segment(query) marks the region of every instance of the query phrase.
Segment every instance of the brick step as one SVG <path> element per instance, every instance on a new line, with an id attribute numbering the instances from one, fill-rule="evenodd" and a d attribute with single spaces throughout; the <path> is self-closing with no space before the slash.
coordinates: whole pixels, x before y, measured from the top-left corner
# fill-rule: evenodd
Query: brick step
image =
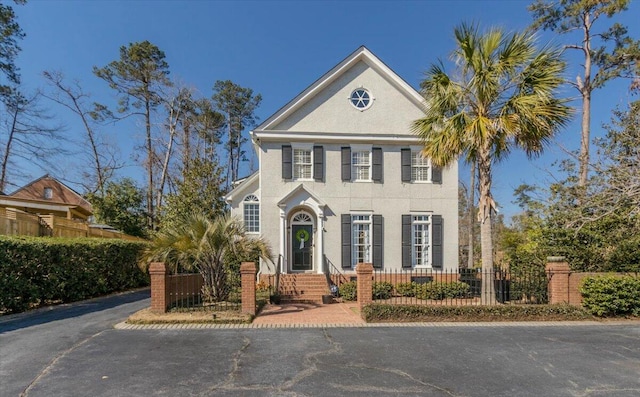
<path id="1" fill-rule="evenodd" d="M 280 295 L 281 303 L 304 303 L 323 304 L 323 295 L 317 295 Z"/>

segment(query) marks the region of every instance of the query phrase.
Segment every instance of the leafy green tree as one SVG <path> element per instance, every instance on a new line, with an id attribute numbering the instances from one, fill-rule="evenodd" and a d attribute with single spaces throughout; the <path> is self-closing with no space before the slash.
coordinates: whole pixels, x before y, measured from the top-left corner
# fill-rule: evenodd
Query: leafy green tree
<path id="1" fill-rule="evenodd" d="M 262 98 L 260 94 L 254 95 L 253 90 L 249 88 L 245 88 L 238 85 L 229 80 L 224 81 L 216 81 L 213 88 L 214 92 L 212 99 L 218 111 L 224 115 L 225 119 L 225 123 L 224 127 L 227 133 L 227 139 L 225 143 L 225 148 L 228 154 L 228 162 L 226 180 L 228 189 L 233 181 L 237 180 L 239 171 L 240 161 L 244 159 L 245 153 L 243 146 L 248 140 L 243 134 L 245 129 L 254 125 L 257 118 L 254 113 L 256 108 L 260 105 Z"/>
<path id="2" fill-rule="evenodd" d="M 225 301 L 229 296 L 231 289 L 228 271 L 224 264 L 224 258 L 231 253 L 238 253 L 246 249 L 258 249 L 260 258 L 270 261 L 272 256 L 271 250 L 266 241 L 254 238 L 251 244 L 247 244 L 247 238 L 242 221 L 236 218 L 224 215 L 211 219 L 205 214 L 198 212 L 194 212 L 158 232 L 146 254 L 147 261 L 162 261 L 174 269 L 182 268 L 189 270 L 194 269 L 201 273 L 204 279 L 203 294 L 206 301 L 213 302 Z"/>
<path id="3" fill-rule="evenodd" d="M 145 197 L 144 193 L 131 178 L 125 178 L 119 181 L 111 181 L 106 184 L 104 196 L 97 194 L 88 194 L 87 199 L 92 205 L 96 223 L 105 223 L 129 235 L 141 237 L 147 237 L 148 231 L 146 222 L 145 201 Z"/>
<path id="4" fill-rule="evenodd" d="M 148 41 L 143 41 L 120 47 L 120 59 L 116 60 L 101 68 L 94 67 L 93 71 L 96 76 L 106 81 L 120 96 L 116 115 L 103 105 L 97 105 L 95 115 L 100 118 L 108 118 L 118 120 L 134 116 L 142 117 L 145 128 L 145 139 L 144 148 L 146 152 L 145 164 L 147 175 L 147 191 L 146 195 L 147 215 L 147 226 L 153 230 L 155 220 L 154 195 L 154 150 L 152 132 L 152 119 L 153 113 L 162 102 L 163 91 L 172 84 L 168 78 L 169 72 L 169 66 L 165 59 L 165 54 L 156 46 Z"/>
<path id="5" fill-rule="evenodd" d="M 521 148 L 530 156 L 535 156 L 543 150 L 544 145 L 556 131 L 567 123 L 571 110 L 555 94 L 562 81 L 561 76 L 565 69 L 559 50 L 550 48 L 537 49 L 533 38 L 527 33 L 506 34 L 496 28 L 481 34 L 476 26 L 463 24 L 455 29 L 456 48 L 453 54 L 453 60 L 457 68 L 453 74 L 448 74 L 442 61 L 431 66 L 421 86 L 427 104 L 424 117 L 414 122 L 414 130 L 420 137 L 424 146 L 423 154 L 431 159 L 436 166 L 447 166 L 462 155 L 475 160 L 478 172 L 479 198 L 479 214 L 483 273 L 489 274 L 493 268 L 492 220 L 495 208 L 491 193 L 493 163 L 502 160 L 515 148 Z M 495 300 L 493 280 L 483 276 L 483 302 L 492 304 Z"/>
<path id="6" fill-rule="evenodd" d="M 626 27 L 618 23 L 611 24 L 607 29 L 596 31 L 594 25 L 599 19 L 610 18 L 627 9 L 630 0 L 537 0 L 529 7 L 534 19 L 533 27 L 553 31 L 560 34 L 580 33 L 575 35 L 575 43 L 566 45 L 565 48 L 579 51 L 583 56 L 583 73 L 577 77 L 575 82 L 569 81 L 580 93 L 582 101 L 581 136 L 579 186 L 584 187 L 587 181 L 589 166 L 591 106 L 592 92 L 606 84 L 609 80 L 622 76 L 633 77 L 634 69 L 640 60 L 640 41 L 630 39 Z M 595 40 L 599 41 L 600 45 L 596 47 Z"/>
<path id="7" fill-rule="evenodd" d="M 177 182 L 176 187 L 176 192 L 168 195 L 161 222 L 163 228 L 181 221 L 195 209 L 200 209 L 210 220 L 223 214 L 225 208 L 225 204 L 222 198 L 224 194 L 223 189 L 222 168 L 214 161 L 204 158 L 199 157 L 190 160 L 191 166 L 183 171 L 182 179 Z"/>

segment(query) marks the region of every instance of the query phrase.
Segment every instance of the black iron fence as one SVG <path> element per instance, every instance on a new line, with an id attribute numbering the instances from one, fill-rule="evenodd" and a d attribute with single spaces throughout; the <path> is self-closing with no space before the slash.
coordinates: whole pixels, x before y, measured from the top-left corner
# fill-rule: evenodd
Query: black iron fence
<path id="1" fill-rule="evenodd" d="M 448 305 L 480 305 L 496 303 L 513 304 L 543 304 L 548 302 L 547 290 L 548 286 L 548 277 L 543 269 L 496 269 L 484 272 L 480 269 L 460 269 L 455 271 L 428 269 L 412 269 L 410 270 L 378 270 L 374 271 L 373 288 L 373 300 L 379 302 L 403 304 Z"/>
<path id="2" fill-rule="evenodd" d="M 241 290 L 239 286 L 234 285 L 233 280 L 230 280 L 229 291 L 228 295 L 225 300 L 215 301 L 207 297 L 204 293 L 204 277 L 199 273 L 184 272 L 167 276 L 166 280 L 169 306 L 169 311 L 204 311 L 241 310 Z"/>

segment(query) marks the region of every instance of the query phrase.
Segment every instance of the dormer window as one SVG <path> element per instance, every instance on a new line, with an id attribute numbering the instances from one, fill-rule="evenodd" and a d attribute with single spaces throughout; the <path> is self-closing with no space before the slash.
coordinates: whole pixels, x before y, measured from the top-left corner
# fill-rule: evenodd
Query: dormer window
<path id="1" fill-rule="evenodd" d="M 48 200 L 52 199 L 53 195 L 53 193 L 52 188 L 48 187 L 45 187 L 43 193 L 43 195 L 44 199 L 48 199 Z"/>

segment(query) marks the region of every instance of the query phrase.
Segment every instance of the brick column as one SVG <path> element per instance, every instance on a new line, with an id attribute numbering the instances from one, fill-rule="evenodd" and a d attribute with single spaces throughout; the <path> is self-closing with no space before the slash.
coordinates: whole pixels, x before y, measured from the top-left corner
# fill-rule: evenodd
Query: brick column
<path id="1" fill-rule="evenodd" d="M 242 307 L 242 313 L 247 313 L 251 315 L 256 315 L 256 266 L 254 262 L 243 262 L 240 267 L 241 279 L 241 287 L 242 293 L 241 297 Z"/>
<path id="2" fill-rule="evenodd" d="M 155 313 L 166 313 L 168 303 L 168 291 L 167 274 L 168 272 L 164 263 L 160 262 L 150 263 L 149 270 L 151 285 L 151 311 Z"/>
<path id="3" fill-rule="evenodd" d="M 371 263 L 360 263 L 356 265 L 357 283 L 357 298 L 358 306 L 361 311 L 366 304 L 372 303 L 372 295 L 373 273 L 373 267 Z"/>
<path id="4" fill-rule="evenodd" d="M 569 264 L 564 257 L 548 257 L 545 268 L 549 280 L 548 287 L 549 304 L 571 303 L 571 299 L 569 279 L 571 272 Z"/>

